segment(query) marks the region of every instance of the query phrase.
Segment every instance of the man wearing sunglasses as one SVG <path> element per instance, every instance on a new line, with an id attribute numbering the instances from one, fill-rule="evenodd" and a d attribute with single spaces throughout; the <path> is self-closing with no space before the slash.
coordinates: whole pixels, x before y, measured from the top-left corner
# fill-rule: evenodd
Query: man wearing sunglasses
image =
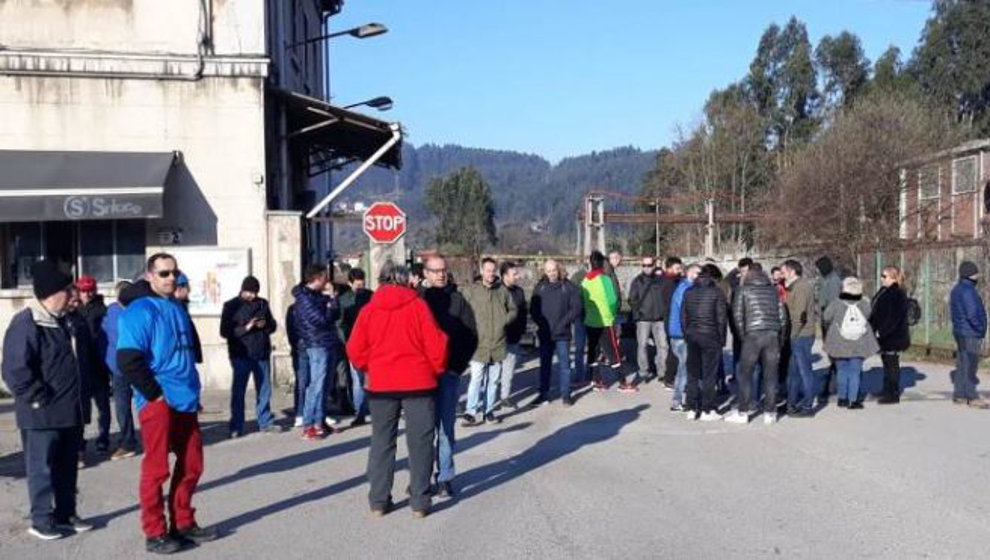
<path id="1" fill-rule="evenodd" d="M 216 530 L 200 528 L 195 521 L 192 497 L 203 470 L 203 450 L 198 417 L 201 383 L 196 368 L 195 342 L 191 317 L 174 297 L 179 274 L 176 259 L 167 253 L 158 253 L 148 258 L 145 278 L 120 295 L 120 299 L 125 308 L 119 319 L 118 362 L 121 371 L 135 389 L 135 402 L 141 426 L 141 436 L 145 453 L 141 465 L 139 497 L 143 530 L 146 536 L 146 549 L 151 553 L 170 554 L 192 545 L 216 539 Z M 171 477 L 178 479 L 172 481 L 168 507 L 171 518 L 171 531 L 166 521 L 162 485 Z M 170 451 L 176 454 L 175 471 L 170 473 L 169 458 Z"/>
<path id="2" fill-rule="evenodd" d="M 653 336 L 656 352 L 654 361 L 657 375 L 661 375 L 667 358 L 668 348 L 663 321 L 665 317 L 667 305 L 663 297 L 663 279 L 655 274 L 656 266 L 653 257 L 643 257 L 641 265 L 641 273 L 634 278 L 629 289 L 629 302 L 636 328 L 638 377 L 643 382 L 651 378 L 648 350 L 648 340 Z M 636 391 L 635 385 L 629 384 L 619 390 L 626 392 Z"/>

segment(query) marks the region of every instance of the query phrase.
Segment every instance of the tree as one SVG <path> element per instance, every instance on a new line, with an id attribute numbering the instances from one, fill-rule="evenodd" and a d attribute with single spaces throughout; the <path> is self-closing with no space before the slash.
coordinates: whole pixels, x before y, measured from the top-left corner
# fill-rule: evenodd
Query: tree
<path id="1" fill-rule="evenodd" d="M 843 31 L 836 37 L 827 35 L 822 38 L 815 52 L 815 58 L 824 80 L 824 93 L 827 105 L 833 109 L 850 106 L 857 96 L 864 91 L 869 79 L 870 62 L 865 55 L 859 37 L 847 31 Z"/>
<path id="2" fill-rule="evenodd" d="M 426 208 L 437 220 L 435 237 L 436 243 L 442 250 L 477 257 L 488 247 L 497 243 L 494 205 L 491 190 L 481 175 L 475 168 L 468 165 L 446 176 L 432 179 L 427 187 L 426 198 Z"/>
<path id="3" fill-rule="evenodd" d="M 911 75 L 906 71 L 905 66 L 901 60 L 901 53 L 900 49 L 892 45 L 875 61 L 873 69 L 873 78 L 871 84 L 872 88 L 883 92 L 892 93 L 896 92 L 905 93 L 915 89 L 915 83 Z"/>

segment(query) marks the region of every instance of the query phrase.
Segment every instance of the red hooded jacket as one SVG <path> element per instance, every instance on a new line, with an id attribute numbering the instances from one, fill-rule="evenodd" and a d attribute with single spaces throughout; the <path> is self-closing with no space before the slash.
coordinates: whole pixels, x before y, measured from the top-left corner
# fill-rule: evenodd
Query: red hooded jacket
<path id="1" fill-rule="evenodd" d="M 386 285 L 376 291 L 367 305 L 361 310 L 346 346 L 348 359 L 356 368 L 365 372 L 368 392 L 373 393 L 401 393 L 431 391 L 437 387 L 437 378 L 447 369 L 447 337 L 440 329 L 426 303 L 420 298 L 415 290 L 401 286 Z"/>

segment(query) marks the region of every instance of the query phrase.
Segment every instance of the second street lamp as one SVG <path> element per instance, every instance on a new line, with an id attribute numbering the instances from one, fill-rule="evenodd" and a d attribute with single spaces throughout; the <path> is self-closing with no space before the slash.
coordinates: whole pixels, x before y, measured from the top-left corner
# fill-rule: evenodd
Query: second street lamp
<path id="1" fill-rule="evenodd" d="M 301 46 L 346 35 L 361 39 L 369 38 L 387 33 L 389 29 L 383 24 L 373 22 L 349 29 L 337 32 L 327 34 L 311 38 L 295 43 L 287 45 L 286 48 L 291 49 Z"/>
<path id="2" fill-rule="evenodd" d="M 391 98 L 386 96 L 380 96 L 369 100 L 344 106 L 343 109 L 349 109 L 361 106 L 366 106 L 371 107 L 380 111 L 386 111 L 391 109 L 393 105 L 393 102 Z"/>

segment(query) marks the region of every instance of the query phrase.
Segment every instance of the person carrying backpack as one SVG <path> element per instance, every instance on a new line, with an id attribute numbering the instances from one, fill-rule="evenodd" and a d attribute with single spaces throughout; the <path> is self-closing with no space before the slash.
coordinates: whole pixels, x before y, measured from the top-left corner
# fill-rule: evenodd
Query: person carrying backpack
<path id="1" fill-rule="evenodd" d="M 864 299 L 862 282 L 853 275 L 843 279 L 841 292 L 838 299 L 834 301 L 826 308 L 823 319 L 830 327 L 825 339 L 825 351 L 836 362 L 838 391 L 837 392 L 838 406 L 851 409 L 862 409 L 863 405 L 860 396 L 860 384 L 863 361 L 868 357 L 879 352 L 879 346 L 869 321 L 871 314 L 871 303 Z"/>

